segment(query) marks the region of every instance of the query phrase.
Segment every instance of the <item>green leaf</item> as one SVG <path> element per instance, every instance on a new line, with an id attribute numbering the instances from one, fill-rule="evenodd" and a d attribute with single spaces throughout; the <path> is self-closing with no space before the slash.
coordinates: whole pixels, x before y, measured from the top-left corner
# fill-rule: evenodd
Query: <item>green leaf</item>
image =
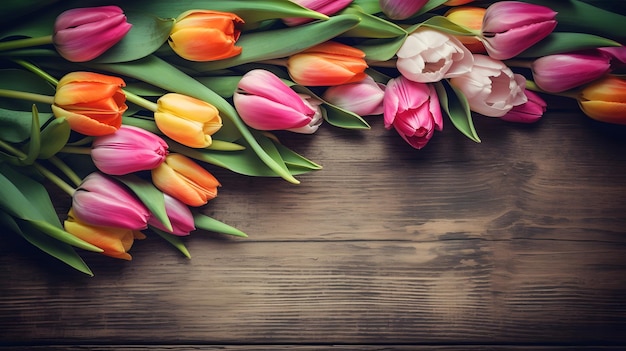
<path id="1" fill-rule="evenodd" d="M 208 231 L 226 234 L 241 237 L 248 237 L 248 235 L 240 230 L 236 228 L 215 219 L 211 217 L 205 215 L 198 212 L 194 212 L 193 215 L 196 228 Z"/>
<path id="2" fill-rule="evenodd" d="M 133 191 L 133 192 L 146 206 L 152 213 L 168 230 L 172 230 L 172 226 L 166 211 L 164 194 L 151 183 L 141 178 L 134 174 L 129 174 L 113 177 L 120 181 Z"/>
<path id="3" fill-rule="evenodd" d="M 312 170 L 317 170 L 322 169 L 322 166 L 302 156 L 290 149 L 283 145 L 279 143 L 275 143 L 276 148 L 287 165 L 291 169 L 300 169 L 299 173 L 304 173 L 309 172 Z"/>
<path id="4" fill-rule="evenodd" d="M 408 29 L 407 30 L 409 33 L 415 30 L 420 26 L 424 26 L 440 31 L 448 33 L 452 35 L 463 36 L 472 36 L 478 34 L 465 27 L 459 25 L 451 21 L 447 17 L 441 16 L 434 16 L 415 26 Z"/>
<path id="5" fill-rule="evenodd" d="M 612 40 L 594 35 L 583 33 L 553 32 L 545 38 L 525 51 L 518 55 L 518 57 L 527 58 L 541 57 L 543 56 L 580 50 L 602 47 L 620 46 L 621 44 Z"/>
<path id="6" fill-rule="evenodd" d="M 25 92 L 50 96 L 54 96 L 55 89 L 43 79 L 31 72 L 19 69 L 2 69 L 0 72 L 0 89 L 4 89 Z M 33 102 L 27 100 L 0 98 L 0 107 L 14 111 L 27 111 L 29 116 L 26 119 L 28 126 L 28 130 L 30 130 L 30 120 Z M 46 113 L 45 116 L 52 111 L 50 105 L 41 103 L 37 103 L 38 111 Z M 44 124 L 42 119 L 39 124 Z"/>
<path id="7" fill-rule="evenodd" d="M 26 153 L 25 157 L 19 157 L 19 165 L 32 165 L 37 158 L 40 152 L 41 143 L 39 119 L 37 110 L 36 105 L 32 105 L 31 130 L 29 141 L 23 149 Z"/>
<path id="8" fill-rule="evenodd" d="M 406 36 L 399 37 L 388 39 L 373 39 L 365 40 L 353 46 L 363 51 L 366 55 L 366 59 L 370 61 L 377 61 L 384 62 L 394 57 L 397 52 L 404 43 Z"/>
<path id="9" fill-rule="evenodd" d="M 71 133 L 71 129 L 69 124 L 65 118 L 56 118 L 44 127 L 40 134 L 41 142 L 42 146 L 39 153 L 38 158 L 43 159 L 47 159 L 53 156 L 65 146 L 69 139 Z"/>
<path id="10" fill-rule="evenodd" d="M 320 97 L 313 93 L 311 90 L 304 86 L 300 85 L 293 85 L 292 89 L 297 92 L 311 96 L 321 101 L 324 101 L 323 105 L 324 107 L 323 111 L 325 120 L 330 124 L 337 127 L 349 129 L 371 129 L 370 125 L 360 116 L 356 114 L 329 103 L 325 101 Z"/>
<path id="11" fill-rule="evenodd" d="M 349 37 L 368 38 L 395 38 L 400 36 L 404 36 L 408 33 L 399 26 L 394 23 L 377 16 L 372 15 L 364 12 L 363 9 L 357 6 L 349 6 L 340 13 L 358 16 L 360 18 L 360 22 L 356 26 L 341 34 L 341 36 Z"/>
<path id="12" fill-rule="evenodd" d="M 445 84 L 442 82 L 433 83 L 437 91 L 440 104 L 456 128 L 470 139 L 476 142 L 481 142 L 474 127 L 471 113 L 469 108 L 469 104 L 463 93 L 449 84 Z"/>
<path id="13" fill-rule="evenodd" d="M 29 220 L 29 225 L 35 228 L 41 232 L 46 234 L 53 238 L 72 246 L 86 250 L 99 253 L 104 251 L 104 250 L 85 241 L 75 236 L 70 233 L 51 224 L 47 222 L 38 220 Z"/>
<path id="14" fill-rule="evenodd" d="M 379 13 L 383 10 L 381 10 L 379 0 L 353 0 L 352 4 L 350 5 L 359 7 L 364 13 L 373 14 Z"/>
<path id="15" fill-rule="evenodd" d="M 186 258 L 191 258 L 190 252 L 188 250 L 180 237 L 166 232 L 154 227 L 149 227 L 152 231 L 164 239 L 183 254 Z"/>

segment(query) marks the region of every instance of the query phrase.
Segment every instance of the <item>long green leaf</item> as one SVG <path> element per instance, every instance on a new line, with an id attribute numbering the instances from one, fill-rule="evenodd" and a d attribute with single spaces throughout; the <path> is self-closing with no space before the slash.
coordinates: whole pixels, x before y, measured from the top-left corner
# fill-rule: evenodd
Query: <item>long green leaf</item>
<path id="1" fill-rule="evenodd" d="M 341 35 L 347 37 L 370 38 L 393 38 L 407 35 L 406 31 L 396 24 L 383 18 L 366 13 L 363 9 L 358 6 L 349 6 L 340 13 L 345 14 L 355 15 L 360 18 L 360 22 L 354 27 L 350 29 Z"/>
<path id="2" fill-rule="evenodd" d="M 248 237 L 248 235 L 242 231 L 238 229 L 199 212 L 193 213 L 194 221 L 196 228 L 208 231 L 226 234 L 241 237 Z"/>
<path id="3" fill-rule="evenodd" d="M 165 204 L 165 199 L 163 193 L 155 187 L 152 183 L 140 178 L 134 174 L 128 174 L 114 177 L 127 186 L 142 202 L 152 213 L 167 229 L 172 230 L 172 226 L 166 211 Z"/>
<path id="4" fill-rule="evenodd" d="M 190 252 L 189 252 L 181 238 L 175 235 L 166 232 L 154 227 L 150 227 L 151 232 L 152 231 L 164 239 L 183 254 L 186 258 L 191 258 Z"/>
<path id="5" fill-rule="evenodd" d="M 48 159 L 56 154 L 65 146 L 69 139 L 71 133 L 71 129 L 69 123 L 65 118 L 56 118 L 46 125 L 41 131 L 40 136 L 42 146 L 38 158 L 43 159 Z"/>
<path id="6" fill-rule="evenodd" d="M 605 38 L 590 34 L 584 33 L 554 32 L 544 39 L 518 55 L 518 57 L 528 58 L 532 58 L 555 54 L 564 53 L 580 50 L 602 47 L 620 46 L 621 44 L 615 41 Z"/>
<path id="7" fill-rule="evenodd" d="M 29 141 L 24 148 L 26 154 L 25 157 L 19 157 L 19 165 L 32 165 L 37 158 L 40 152 L 41 146 L 40 128 L 39 121 L 38 111 L 37 110 L 36 105 L 32 105 L 31 131 Z"/>
<path id="8" fill-rule="evenodd" d="M 462 133 L 475 142 L 480 142 L 480 139 L 477 134 L 473 124 L 471 112 L 467 100 L 463 94 L 448 83 L 438 82 L 434 83 L 441 106 L 449 117 L 455 127 Z"/>

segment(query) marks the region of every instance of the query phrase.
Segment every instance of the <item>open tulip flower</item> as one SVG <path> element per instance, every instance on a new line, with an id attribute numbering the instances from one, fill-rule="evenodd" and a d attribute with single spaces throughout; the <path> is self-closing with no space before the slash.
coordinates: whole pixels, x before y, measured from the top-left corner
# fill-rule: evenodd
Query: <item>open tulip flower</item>
<path id="1" fill-rule="evenodd" d="M 354 0 L 289 0 L 301 6 L 320 13 L 327 15 L 332 15 L 348 6 Z M 310 18 L 284 18 L 283 22 L 289 26 L 294 26 L 306 23 L 313 20 Z"/>
<path id="2" fill-rule="evenodd" d="M 609 75 L 586 86 L 582 91 L 579 98 L 579 104 L 583 112 L 588 116 L 598 121 L 617 124 L 626 124 L 626 79 L 617 76 Z"/>
<path id="3" fill-rule="evenodd" d="M 126 96 L 122 88 L 126 85 L 122 78 L 90 72 L 75 71 L 67 74 L 58 82 L 52 108 L 55 117 L 65 117 L 73 130 L 87 136 L 99 136 L 113 133 L 119 129 L 122 123 L 122 115 L 127 109 Z"/>
<path id="4" fill-rule="evenodd" d="M 239 55 L 243 51 L 241 47 L 235 45 L 241 33 L 240 27 L 244 22 L 240 17 L 232 13 L 207 10 L 191 10 L 183 13 L 178 17 L 171 31 L 168 42 L 171 48 L 180 56 L 191 61 L 213 61 L 228 58 Z"/>
<path id="5" fill-rule="evenodd" d="M 189 96 L 176 93 L 169 93 L 160 97 L 157 101 L 157 106 L 154 116 L 155 122 L 160 131 L 173 140 L 191 148 L 203 148 L 212 145 L 212 135 L 218 131 L 222 126 L 222 120 L 217 109 L 212 105 L 204 101 Z"/>
<path id="6" fill-rule="evenodd" d="M 385 87 L 383 84 L 375 82 L 373 78 L 369 76 L 359 82 L 329 87 L 323 94 L 323 99 L 334 105 L 361 116 L 378 115 L 383 113 L 383 102 Z"/>
<path id="7" fill-rule="evenodd" d="M 296 132 L 302 132 L 310 134 L 316 131 L 323 120 L 319 105 L 322 101 L 315 101 L 309 97 L 297 93 L 290 88 L 275 75 L 268 71 L 260 69 L 254 69 L 245 74 L 239 82 L 233 97 L 235 107 L 242 119 L 248 126 L 260 130 L 288 130 Z"/>
<path id="8" fill-rule="evenodd" d="M 538 87 L 547 92 L 553 93 L 557 93 L 578 87 L 598 79 L 608 73 L 611 68 L 611 64 L 609 56 L 598 50 L 585 52 L 558 54 L 544 56 L 537 59 L 531 64 L 533 79 Z"/>
<path id="9" fill-rule="evenodd" d="M 122 125 L 120 129 L 114 133 L 94 138 L 92 145 L 91 156 L 95 165 L 101 172 L 112 175 L 121 175 L 146 170 L 150 170 L 156 167 L 162 163 L 168 153 L 168 146 L 164 140 L 159 136 L 141 128 L 127 125 Z"/>
<path id="10" fill-rule="evenodd" d="M 217 189 L 220 185 L 219 181 L 209 172 L 189 158 L 181 154 L 169 154 L 161 165 L 152 170 L 152 180 L 155 186 L 165 193 L 177 199 L 187 205 L 196 207 L 204 205 L 210 200 L 217 196 Z"/>
<path id="11" fill-rule="evenodd" d="M 525 92 L 526 79 L 522 75 L 513 73 L 510 68 L 505 65 L 501 61 L 493 59 L 485 55 L 476 54 L 474 57 L 474 64 L 471 71 L 458 77 L 451 78 L 450 83 L 464 93 L 469 103 L 470 109 L 475 112 L 491 117 L 501 117 L 507 113 L 515 106 L 525 103 L 527 99 Z"/>
<path id="12" fill-rule="evenodd" d="M 482 36 L 488 55 L 496 59 L 503 60 L 513 58 L 546 37 L 554 30 L 557 24 L 556 17 L 557 13 L 548 7 L 516 1 L 502 1 L 491 4 L 486 10 L 482 27 Z"/>
<path id="13" fill-rule="evenodd" d="M 441 79 L 454 77 L 469 72 L 472 67 L 473 61 L 472 53 L 455 37 L 427 27 L 422 27 L 409 35 L 397 53 L 397 68 L 403 76 L 410 80 L 424 83 L 441 81 Z"/>
<path id="14" fill-rule="evenodd" d="M 365 70 L 368 66 L 365 60 L 365 53 L 358 49 L 341 43 L 329 41 L 312 47 L 293 55 L 288 58 L 287 65 L 288 70 L 291 77 L 297 84 L 308 86 L 328 86 L 344 84 L 360 81 L 366 77 Z"/>
<path id="15" fill-rule="evenodd" d="M 394 128 L 398 133 L 408 144 L 417 149 L 423 148 L 433 136 L 435 130 L 440 131 L 443 129 L 443 119 L 439 101 L 436 91 L 431 84 L 415 82 L 401 76 L 388 82 L 384 98 L 384 124 L 387 129 Z"/>
<path id="16" fill-rule="evenodd" d="M 172 226 L 172 230 L 170 230 L 163 225 L 155 216 L 151 216 L 148 221 L 148 224 L 161 230 L 177 236 L 185 236 L 190 234 L 190 232 L 196 229 L 195 227 L 193 215 L 190 209 L 187 205 L 167 194 L 164 194 L 165 200 L 165 205 L 166 213 Z"/>
<path id="17" fill-rule="evenodd" d="M 65 11 L 58 16 L 54 25 L 53 42 L 59 54 L 69 61 L 78 62 L 83 62 L 95 59 L 121 40 L 133 26 L 128 21 L 121 8 L 114 6 L 102 6 L 87 8 L 76 8 Z"/>
<path id="18" fill-rule="evenodd" d="M 78 219 L 73 212 L 73 208 L 69 210 L 68 217 L 64 222 L 64 229 L 69 233 L 103 250 L 102 254 L 115 258 L 127 260 L 133 259 L 128 252 L 136 239 L 144 239 L 145 235 L 139 231 L 130 229 L 91 225 Z"/>
<path id="19" fill-rule="evenodd" d="M 108 176 L 98 172 L 94 172 L 87 176 L 76 190 L 72 199 L 72 207 L 76 218 L 91 225 L 131 229 L 134 230 L 142 230 L 147 228 L 147 223 L 150 213 L 146 206 L 128 189 L 119 182 Z"/>

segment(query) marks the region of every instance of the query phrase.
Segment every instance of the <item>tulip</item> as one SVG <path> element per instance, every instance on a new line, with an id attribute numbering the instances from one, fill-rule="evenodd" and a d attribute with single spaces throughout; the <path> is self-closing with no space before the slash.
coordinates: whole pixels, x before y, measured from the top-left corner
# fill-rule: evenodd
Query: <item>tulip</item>
<path id="1" fill-rule="evenodd" d="M 244 24 L 244 20 L 232 13 L 207 10 L 191 10 L 183 13 L 177 18 L 170 34 L 168 42 L 171 48 L 180 56 L 185 59 L 192 61 L 211 61 L 229 58 L 241 54 L 242 48 L 235 45 L 241 33 L 240 27 Z"/>
<path id="2" fill-rule="evenodd" d="M 579 99 L 579 104 L 583 112 L 588 116 L 596 120 L 609 123 L 620 124 L 626 124 L 626 79 L 617 76 L 609 75 L 586 86 L 581 92 Z"/>
<path id="3" fill-rule="evenodd" d="M 72 206 L 76 217 L 81 221 L 91 225 L 123 228 L 135 230 L 147 229 L 147 223 L 150 213 L 146 206 L 127 188 L 119 182 L 108 176 L 98 172 L 94 172 L 85 177 L 81 184 L 76 190 L 72 199 Z"/>
<path id="4" fill-rule="evenodd" d="M 597 51 L 591 51 L 587 52 L 547 55 L 534 60 L 531 66 L 533 78 L 538 87 L 547 92 L 554 93 L 562 92 L 570 89 L 578 87 L 595 80 L 603 76 L 609 72 L 611 66 L 609 57 Z"/>
<path id="5" fill-rule="evenodd" d="M 507 113 L 515 106 L 525 103 L 527 99 L 524 93 L 526 81 L 524 76 L 519 74 L 515 74 L 502 62 L 485 55 L 476 54 L 474 57 L 474 66 L 470 72 L 458 77 L 450 78 L 450 83 L 462 92 L 468 100 L 470 109 L 475 112 L 488 116 L 495 117 L 501 117 Z"/>
<path id="6" fill-rule="evenodd" d="M 475 0 L 448 0 L 442 5 L 451 6 L 457 6 L 462 5 L 473 2 Z"/>
<path id="7" fill-rule="evenodd" d="M 480 33 L 482 28 L 482 24 L 486 10 L 485 8 L 469 6 L 454 7 L 447 11 L 444 15 L 448 20 L 469 30 Z M 465 35 L 460 35 L 455 37 L 473 53 L 486 53 L 486 50 L 479 36 Z"/>
<path id="8" fill-rule="evenodd" d="M 124 125 L 116 132 L 111 134 L 94 138 L 92 145 L 91 156 L 95 165 L 101 172 L 112 175 L 121 175 L 155 168 L 163 162 L 168 152 L 168 146 L 164 140 L 155 134 L 138 127 Z"/>
<path id="9" fill-rule="evenodd" d="M 80 220 L 75 215 L 73 209 L 69 210 L 68 217 L 64 222 L 64 229 L 69 233 L 103 250 L 102 254 L 112 257 L 127 260 L 133 259 L 128 252 L 131 248 L 135 239 L 144 239 L 145 235 L 139 231 L 130 229 L 109 227 L 97 226 L 91 225 Z"/>
<path id="10" fill-rule="evenodd" d="M 121 8 L 114 6 L 103 6 L 99 7 L 70 9 L 62 13 L 57 17 L 54 25 L 53 42 L 59 54 L 66 59 L 73 62 L 83 62 L 95 59 L 121 40 L 133 26 L 128 22 Z"/>
<path id="11" fill-rule="evenodd" d="M 290 0 L 290 1 L 308 9 L 327 15 L 331 15 L 336 13 L 348 6 L 353 0 Z M 310 18 L 284 18 L 283 21 L 286 25 L 290 26 L 294 26 L 306 23 L 314 20 Z"/>
<path id="12" fill-rule="evenodd" d="M 519 54 L 547 36 L 553 31 L 557 24 L 555 18 L 557 13 L 549 8 L 544 6 L 515 1 L 502 1 L 491 4 L 486 10 L 482 27 L 482 38 L 489 56 L 501 60 L 509 59 Z"/>
<path id="13" fill-rule="evenodd" d="M 155 186 L 166 194 L 167 194 L 190 206 L 201 206 L 217 196 L 217 188 L 221 185 L 218 181 L 212 174 L 189 158 L 181 154 L 169 154 L 161 165 L 152 170 L 152 180 Z"/>
<path id="14" fill-rule="evenodd" d="M 436 91 L 432 85 L 424 83 L 415 82 L 401 76 L 388 82 L 384 98 L 384 123 L 386 128 L 389 129 L 393 126 L 400 135 L 408 144 L 417 149 L 421 149 L 426 145 L 433 135 L 435 130 L 440 131 L 443 129 L 443 119 L 438 97 Z"/>
<path id="15" fill-rule="evenodd" d="M 71 72 L 62 77 L 57 86 L 52 110 L 56 118 L 65 117 L 73 131 L 90 136 L 99 136 L 113 133 L 121 127 L 123 113 L 127 110 L 126 96 L 122 89 L 126 84 L 121 78 L 90 72 Z"/>
<path id="16" fill-rule="evenodd" d="M 307 96 L 296 93 L 271 72 L 259 68 L 246 73 L 239 82 L 233 97 L 235 107 L 242 119 L 248 126 L 260 130 L 286 130 L 311 133 L 315 132 L 323 120 L 319 104 L 322 102 Z"/>
<path id="17" fill-rule="evenodd" d="M 368 66 L 364 59 L 365 53 L 359 49 L 343 44 L 336 42 L 326 42 L 312 47 L 293 55 L 288 58 L 287 65 L 288 70 L 291 77 L 297 84 L 308 86 L 329 86 L 350 83 L 360 81 L 366 77 L 365 70 Z"/>
<path id="18" fill-rule="evenodd" d="M 527 102 L 513 107 L 508 113 L 501 117 L 501 119 L 508 122 L 525 123 L 533 123 L 539 120 L 545 112 L 547 108 L 547 103 L 537 94 L 532 91 L 526 89 L 525 94 L 527 98 Z"/>
<path id="19" fill-rule="evenodd" d="M 184 95 L 175 93 L 169 93 L 160 97 L 157 101 L 157 106 L 154 116 L 155 122 L 160 131 L 170 138 L 184 145 L 194 148 L 203 148 L 212 145 L 212 135 L 218 131 L 222 126 L 222 120 L 216 107 L 204 101 Z"/>
<path id="20" fill-rule="evenodd" d="M 396 20 L 403 20 L 408 18 L 412 16 L 418 12 L 429 0 L 379 0 L 379 4 L 382 11 L 385 15 L 391 19 Z"/>
<path id="21" fill-rule="evenodd" d="M 172 230 L 170 230 L 163 225 L 156 217 L 152 216 L 148 219 L 148 224 L 166 232 L 179 236 L 185 236 L 190 234 L 190 232 L 196 229 L 192 212 L 187 205 L 176 199 L 164 193 L 165 201 L 165 205 L 166 213 L 172 226 Z"/>
<path id="22" fill-rule="evenodd" d="M 363 80 L 359 82 L 329 87 L 323 94 L 323 98 L 328 102 L 341 108 L 354 113 L 360 116 L 378 115 L 383 113 L 383 102 L 385 86 L 374 81 L 372 77 L 368 76 Z"/>
<path id="23" fill-rule="evenodd" d="M 472 68 L 473 58 L 471 52 L 455 37 L 427 27 L 421 27 L 409 35 L 397 53 L 397 68 L 401 74 L 410 80 L 424 83 L 441 81 L 441 79 L 455 77 L 467 72 Z"/>

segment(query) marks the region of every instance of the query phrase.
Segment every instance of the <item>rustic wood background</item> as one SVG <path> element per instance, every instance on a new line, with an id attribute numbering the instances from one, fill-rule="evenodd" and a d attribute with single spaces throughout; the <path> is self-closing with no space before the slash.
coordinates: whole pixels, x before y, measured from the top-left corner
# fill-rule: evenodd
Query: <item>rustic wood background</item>
<path id="1" fill-rule="evenodd" d="M 475 118 L 482 144 L 471 143 L 449 124 L 422 151 L 412 149 L 393 131 L 384 130 L 381 118 L 370 118 L 373 130 L 365 132 L 343 131 L 327 125 L 314 136 L 279 135 L 285 144 L 325 166 L 323 170 L 299 177 L 303 184 L 293 186 L 279 179 L 247 177 L 212 168 L 223 184 L 219 197 L 207 207 L 208 214 L 248 232 L 248 240 L 199 232 L 185 239 L 194 258 L 187 260 L 156 235 L 135 243 L 132 263 L 81 252 L 96 274 L 91 279 L 63 266 L 15 236 L 4 234 L 0 249 L 0 350 L 341 350 L 521 350 L 624 349 L 626 345 L 626 133 L 622 127 L 602 125 L 583 116 L 570 101 L 556 100 L 542 121 L 534 125 L 515 125 L 484 117 Z"/>

